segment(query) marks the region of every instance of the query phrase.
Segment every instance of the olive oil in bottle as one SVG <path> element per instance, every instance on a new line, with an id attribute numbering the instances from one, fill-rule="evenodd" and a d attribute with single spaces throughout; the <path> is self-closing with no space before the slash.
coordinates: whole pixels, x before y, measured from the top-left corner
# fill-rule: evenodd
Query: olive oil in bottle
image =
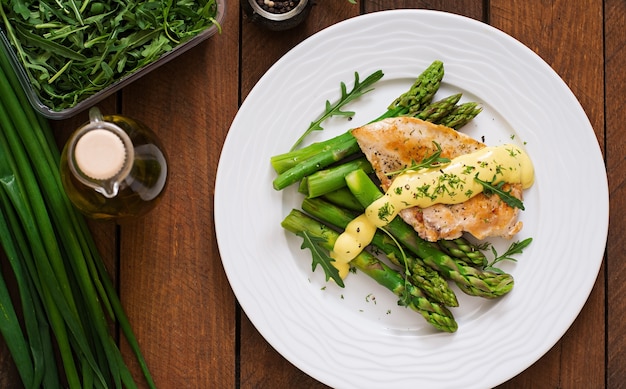
<path id="1" fill-rule="evenodd" d="M 166 186 L 167 170 L 166 156 L 160 143 L 155 134 L 144 124 L 131 118 L 119 115 L 102 116 L 98 108 L 93 107 L 89 113 L 90 120 L 71 135 L 62 152 L 61 161 L 61 173 L 63 186 L 71 202 L 86 216 L 96 219 L 124 219 L 142 216 L 155 207 L 160 199 Z"/>

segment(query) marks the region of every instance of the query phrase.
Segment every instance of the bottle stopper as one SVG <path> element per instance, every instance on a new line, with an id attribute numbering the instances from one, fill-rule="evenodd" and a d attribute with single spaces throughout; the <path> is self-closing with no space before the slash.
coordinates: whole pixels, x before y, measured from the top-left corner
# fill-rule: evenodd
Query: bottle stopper
<path id="1" fill-rule="evenodd" d="M 114 133 L 106 129 L 98 128 L 87 132 L 80 137 L 75 146 L 74 155 L 78 168 L 87 176 L 96 180 L 106 180 L 113 177 L 123 169 L 127 155 L 126 148 L 121 138 Z"/>

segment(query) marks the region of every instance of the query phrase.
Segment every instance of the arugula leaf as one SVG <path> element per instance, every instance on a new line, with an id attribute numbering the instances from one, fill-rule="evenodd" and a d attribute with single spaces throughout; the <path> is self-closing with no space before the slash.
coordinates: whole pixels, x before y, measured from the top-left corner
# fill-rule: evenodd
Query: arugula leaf
<path id="1" fill-rule="evenodd" d="M 60 111 L 71 107 L 115 82 L 140 70 L 146 65 L 156 61 L 179 44 L 187 41 L 214 25 L 220 33 L 221 28 L 216 19 L 218 15 L 218 0 L 141 1 L 137 0 L 115 0 L 94 2 L 70 0 L 0 1 L 0 26 L 25 70 L 28 78 L 42 103 L 54 111 Z"/>
<path id="2" fill-rule="evenodd" d="M 353 89 L 349 92 L 347 92 L 347 88 L 344 82 L 341 82 L 340 86 L 341 90 L 341 96 L 339 100 L 332 105 L 327 99 L 325 106 L 325 111 L 316 121 L 312 122 L 309 127 L 304 133 L 296 142 L 292 147 L 290 151 L 294 151 L 311 132 L 324 130 L 320 123 L 333 116 L 339 116 L 350 117 L 354 115 L 355 111 L 342 111 L 341 108 L 353 100 L 372 90 L 371 86 L 383 77 L 383 73 L 381 69 L 369 75 L 363 82 L 359 82 L 359 76 L 358 72 L 355 72 L 355 79 Z"/>
<path id="3" fill-rule="evenodd" d="M 445 164 L 450 163 L 451 160 L 448 158 L 443 158 L 440 156 L 442 150 L 440 146 L 437 142 L 433 141 L 437 149 L 433 154 L 424 157 L 421 162 L 417 163 L 413 160 L 411 165 L 407 167 L 393 172 L 387 173 L 387 176 L 392 176 L 396 175 L 401 174 L 407 171 L 440 167 Z"/>
<path id="4" fill-rule="evenodd" d="M 512 255 L 521 254 L 526 247 L 529 246 L 532 241 L 532 238 L 528 238 L 521 241 L 513 242 L 506 251 L 506 252 L 501 255 L 498 254 L 495 248 L 491 245 L 491 250 L 495 258 L 485 267 L 485 270 L 489 270 L 501 274 L 504 272 L 493 265 L 499 262 L 506 260 L 510 260 L 517 263 L 517 259 L 513 258 Z"/>
<path id="5" fill-rule="evenodd" d="M 31 45 L 39 48 L 45 51 L 53 52 L 65 58 L 74 60 L 83 61 L 87 59 L 84 55 L 68 48 L 51 40 L 46 39 L 32 33 L 19 25 L 14 28 L 19 34 L 23 40 Z"/>
<path id="6" fill-rule="evenodd" d="M 504 181 L 494 184 L 495 178 L 490 182 L 484 181 L 478 178 L 478 172 L 474 178 L 474 180 L 479 183 L 483 186 L 483 192 L 487 195 L 497 194 L 505 203 L 512 207 L 522 209 L 520 210 L 525 210 L 523 203 L 521 200 L 511 194 L 511 191 L 506 191 L 503 189 Z"/>
<path id="7" fill-rule="evenodd" d="M 303 238 L 303 242 L 301 246 L 301 249 L 309 248 L 312 255 L 312 271 L 315 271 L 317 264 L 321 266 L 325 273 L 326 281 L 332 278 L 338 286 L 343 287 L 345 286 L 342 278 L 340 277 L 338 269 L 333 266 L 334 259 L 329 256 L 327 251 L 322 246 L 320 242 L 324 242 L 323 238 L 312 236 L 305 231 L 295 234 Z"/>

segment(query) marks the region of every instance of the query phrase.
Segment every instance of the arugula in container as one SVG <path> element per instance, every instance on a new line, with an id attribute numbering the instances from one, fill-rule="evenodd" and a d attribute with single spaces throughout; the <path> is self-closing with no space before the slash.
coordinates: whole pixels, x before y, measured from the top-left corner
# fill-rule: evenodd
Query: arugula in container
<path id="1" fill-rule="evenodd" d="M 83 100 L 98 93 L 110 85 L 135 73 L 160 59 L 166 53 L 198 36 L 211 27 L 220 29 L 218 18 L 218 0 L 142 1 L 128 1 L 46 0 L 42 1 L 24 0 L 14 0 L 0 2 L 0 16 L 3 31 L 39 100 L 53 111 L 70 109 Z"/>

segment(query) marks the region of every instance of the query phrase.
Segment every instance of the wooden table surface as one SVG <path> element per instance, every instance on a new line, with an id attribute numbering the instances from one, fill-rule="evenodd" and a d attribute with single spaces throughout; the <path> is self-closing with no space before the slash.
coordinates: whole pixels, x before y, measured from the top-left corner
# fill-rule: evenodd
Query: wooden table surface
<path id="1" fill-rule="evenodd" d="M 427 8 L 465 15 L 499 28 L 531 48 L 558 72 L 578 98 L 590 120 L 605 157 L 610 187 L 611 222 L 605 259 L 592 292 L 581 313 L 560 341 L 532 366 L 499 388 L 622 388 L 626 379 L 626 337 L 622 337 L 626 318 L 626 283 L 621 277 L 626 271 L 623 213 L 626 209 L 626 194 L 624 161 L 626 113 L 622 91 L 626 81 L 626 2 L 619 0 L 549 1 L 477 0 L 359 0 L 357 6 L 345 0 L 316 1 L 305 23 L 287 32 L 269 32 L 244 17 L 237 0 L 228 0 L 222 32 L 127 87 L 98 105 L 104 113 L 118 112 L 138 118 L 154 129 L 163 140 L 170 159 L 169 186 L 160 206 L 143 219 L 118 225 L 111 223 L 92 223 L 92 228 L 114 279 L 148 364 L 159 388 L 321 388 L 326 387 L 290 364 L 261 337 L 238 305 L 222 266 L 214 230 L 214 184 L 221 148 L 237 109 L 262 75 L 286 52 L 312 34 L 335 23 L 361 14 L 396 8 Z M 0 347 L 0 387 L 17 387 L 15 369 L 2 342 Z M 61 144 L 69 132 L 88 118 L 85 111 L 72 118 L 54 123 Z M 133 371 L 140 371 L 133 359 L 128 357 Z M 122 352 L 132 355 L 122 339 Z"/>

